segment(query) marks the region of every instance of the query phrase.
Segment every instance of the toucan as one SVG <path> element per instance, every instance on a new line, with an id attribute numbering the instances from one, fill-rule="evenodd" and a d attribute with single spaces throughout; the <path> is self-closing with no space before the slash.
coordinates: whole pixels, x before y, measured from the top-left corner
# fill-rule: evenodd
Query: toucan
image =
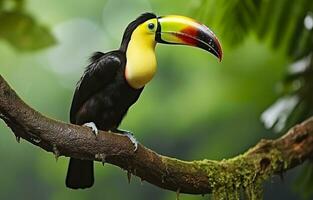
<path id="1" fill-rule="evenodd" d="M 77 83 L 72 102 L 70 112 L 70 122 L 74 124 L 90 127 L 96 135 L 98 130 L 109 131 L 124 134 L 128 137 L 134 145 L 135 152 L 138 144 L 131 132 L 117 129 L 130 107 L 136 102 L 147 83 L 152 79 L 156 72 L 157 64 L 155 49 L 157 43 L 187 45 L 201 48 L 209 52 L 215 56 L 220 60 L 222 59 L 222 51 L 221 46 L 217 38 L 211 30 L 204 25 L 191 18 L 176 15 L 160 16 L 159 17 L 152 13 L 144 13 L 128 25 L 123 35 L 122 41 L 119 49 L 105 53 L 99 52 L 94 53 L 90 59 L 90 63 L 86 68 L 81 78 Z M 73 189 L 82 189 L 91 187 L 94 182 L 93 161 L 70 158 L 66 181 L 66 186 Z"/>

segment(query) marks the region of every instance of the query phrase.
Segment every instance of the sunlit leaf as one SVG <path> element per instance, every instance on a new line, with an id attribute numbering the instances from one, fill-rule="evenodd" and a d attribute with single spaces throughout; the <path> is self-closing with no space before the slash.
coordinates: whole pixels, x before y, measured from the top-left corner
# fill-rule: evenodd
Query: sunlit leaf
<path id="1" fill-rule="evenodd" d="M 271 128 L 278 132 L 282 131 L 285 127 L 287 121 L 290 114 L 298 104 L 299 102 L 299 97 L 295 95 L 293 96 L 289 96 L 283 97 L 279 99 L 261 115 L 261 119 L 264 123 L 265 127 L 269 129 Z"/>

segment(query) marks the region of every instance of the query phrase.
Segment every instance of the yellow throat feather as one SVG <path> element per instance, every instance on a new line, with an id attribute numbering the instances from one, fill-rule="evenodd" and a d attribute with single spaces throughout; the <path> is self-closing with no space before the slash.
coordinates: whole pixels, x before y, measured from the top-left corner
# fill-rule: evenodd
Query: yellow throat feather
<path id="1" fill-rule="evenodd" d="M 148 30 L 148 24 L 152 22 L 156 24 L 156 19 L 152 19 L 138 26 L 133 32 L 127 48 L 126 54 L 127 64 L 126 62 L 125 76 L 127 81 L 130 86 L 136 89 L 142 88 L 147 83 L 152 79 L 156 71 L 157 63 L 155 53 L 155 48 L 156 44 L 155 39 L 155 30 Z"/>

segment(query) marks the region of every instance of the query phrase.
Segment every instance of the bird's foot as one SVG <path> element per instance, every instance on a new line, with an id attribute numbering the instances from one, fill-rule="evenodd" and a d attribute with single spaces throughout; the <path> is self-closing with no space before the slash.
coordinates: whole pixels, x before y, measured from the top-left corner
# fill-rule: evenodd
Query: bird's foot
<path id="1" fill-rule="evenodd" d="M 124 130 L 116 130 L 117 133 L 120 133 L 128 137 L 134 146 L 135 147 L 134 151 L 137 151 L 138 147 L 138 142 L 134 136 L 132 132 Z"/>
<path id="2" fill-rule="evenodd" d="M 98 129 L 95 124 L 94 122 L 89 122 L 82 125 L 89 128 L 91 128 L 92 132 L 97 136 L 99 131 L 98 130 Z"/>

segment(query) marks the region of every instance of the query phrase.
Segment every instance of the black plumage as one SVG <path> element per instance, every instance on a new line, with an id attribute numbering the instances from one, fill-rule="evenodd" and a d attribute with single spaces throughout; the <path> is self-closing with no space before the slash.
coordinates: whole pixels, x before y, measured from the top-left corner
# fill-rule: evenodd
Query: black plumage
<path id="1" fill-rule="evenodd" d="M 120 49 L 105 53 L 97 52 L 90 59 L 91 63 L 86 69 L 76 87 L 70 113 L 70 119 L 71 123 L 81 125 L 92 122 L 101 130 L 109 130 L 126 134 L 137 149 L 137 141 L 127 132 L 119 131 L 118 127 L 129 108 L 132 105 L 137 101 L 144 87 L 152 78 L 156 70 L 156 60 L 154 50 L 156 43 L 177 44 L 183 45 L 196 46 L 213 54 L 221 60 L 222 56 L 222 50 L 218 40 L 210 29 L 194 20 L 187 17 L 177 16 L 170 16 L 158 17 L 151 13 L 145 13 L 129 24 L 124 33 Z M 71 158 L 66 179 L 66 185 L 71 188 L 84 188 L 91 187 L 94 181 L 93 168 L 93 162 L 76 159 Z M 137 29 L 138 25 L 143 25 Z"/>
<path id="2" fill-rule="evenodd" d="M 151 13 L 145 13 L 129 24 L 124 33 L 121 45 L 119 50 L 113 51 L 106 53 L 97 52 L 90 59 L 91 63 L 86 69 L 80 80 L 77 84 L 70 112 L 70 122 L 74 124 L 82 125 L 89 122 L 94 122 L 98 129 L 103 130 L 119 131 L 117 129 L 123 118 L 126 114 L 130 106 L 136 102 L 143 89 L 144 88 L 136 89 L 132 88 L 127 82 L 125 78 L 126 54 L 128 44 L 131 38 L 132 33 L 137 26 L 145 21 L 157 17 Z M 75 189 L 80 188 L 87 188 L 92 186 L 94 181 L 93 168 L 93 161 L 87 161 L 71 158 L 66 179 L 66 183 L 67 187 Z"/>

